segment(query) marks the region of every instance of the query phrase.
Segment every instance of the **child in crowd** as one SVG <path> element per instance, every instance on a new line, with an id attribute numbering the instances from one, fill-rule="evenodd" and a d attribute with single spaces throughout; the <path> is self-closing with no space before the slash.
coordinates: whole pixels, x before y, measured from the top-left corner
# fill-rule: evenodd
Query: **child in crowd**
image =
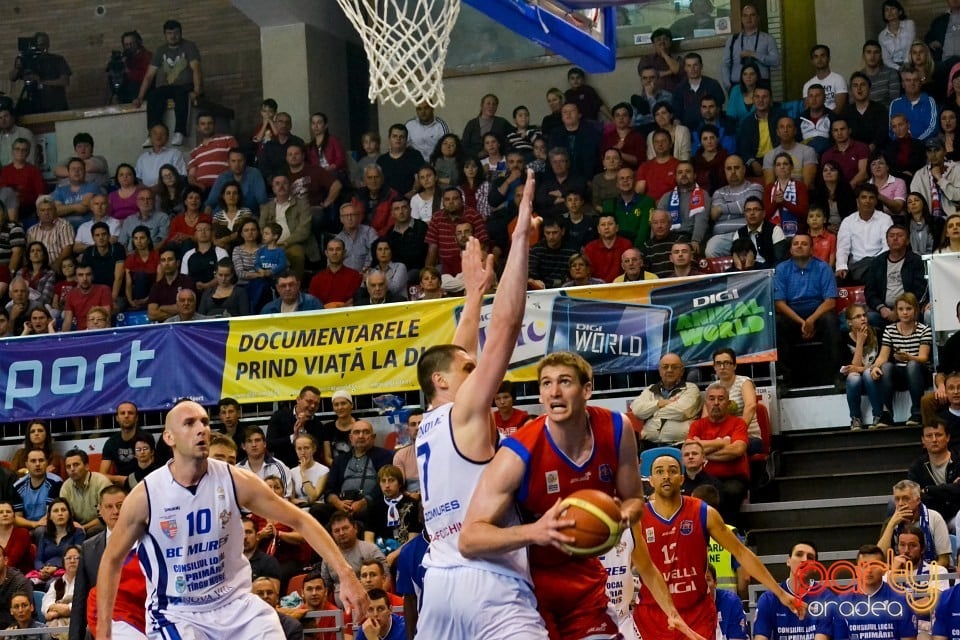
<path id="1" fill-rule="evenodd" d="M 540 129 L 530 125 L 530 114 L 529 109 L 522 105 L 514 108 L 513 115 L 515 130 L 507 134 L 508 148 L 523 153 L 525 162 L 531 162 L 534 158 L 533 146 L 534 142 L 542 136 Z"/>
<path id="2" fill-rule="evenodd" d="M 814 205 L 809 208 L 807 219 L 808 229 L 813 242 L 813 256 L 825 261 L 833 269 L 835 268 L 837 247 L 837 236 L 826 228 L 826 213 L 820 205 Z"/>
<path id="3" fill-rule="evenodd" d="M 441 196 L 436 187 L 437 181 L 437 175 L 435 169 L 429 165 L 425 165 L 417 172 L 417 179 L 420 190 L 410 199 L 411 217 L 427 223 L 431 221 L 433 213 L 441 208 Z"/>
<path id="4" fill-rule="evenodd" d="M 77 284 L 76 271 L 76 260 L 70 256 L 66 256 L 61 260 L 59 278 L 54 287 L 54 293 L 52 303 L 53 310 L 58 316 L 62 312 L 65 299 Z"/>
<path id="5" fill-rule="evenodd" d="M 568 71 L 567 77 L 569 88 L 564 94 L 565 102 L 572 102 L 578 105 L 583 118 L 591 120 L 602 120 L 606 122 L 612 122 L 613 118 L 609 108 L 594 88 L 586 83 L 585 73 L 582 68 L 574 67 Z"/>
<path id="6" fill-rule="evenodd" d="M 455 186 L 459 184 L 461 171 L 462 173 L 465 155 L 460 138 L 456 134 L 448 133 L 440 138 L 430 158 L 430 163 L 436 168 L 438 183 L 441 187 L 451 185 Z"/>
<path id="7" fill-rule="evenodd" d="M 278 103 L 271 98 L 267 98 L 262 102 L 260 110 L 260 120 L 252 141 L 258 145 L 258 157 L 263 144 L 271 140 L 276 134 L 274 121 L 278 108 Z"/>
<path id="8" fill-rule="evenodd" d="M 360 188 L 364 186 L 363 181 L 364 171 L 367 166 L 375 164 L 381 153 L 380 147 L 381 143 L 381 139 L 379 133 L 370 131 L 363 134 L 361 140 L 361 145 L 365 155 L 357 160 L 355 164 L 355 170 L 352 171 L 352 179 L 355 187 Z"/>
<path id="9" fill-rule="evenodd" d="M 533 160 L 528 162 L 528 167 L 536 173 L 541 174 L 545 172 L 547 168 L 547 142 L 543 137 L 536 139 L 533 143 Z"/>
<path id="10" fill-rule="evenodd" d="M 277 275 L 287 269 L 288 264 L 284 249 L 277 246 L 283 230 L 280 224 L 275 222 L 269 222 L 264 225 L 261 231 L 262 243 L 256 254 L 255 271 L 259 274 L 259 278 L 248 280 L 248 298 L 254 306 L 258 304 L 265 292 L 274 286 Z"/>
<path id="11" fill-rule="evenodd" d="M 566 221 L 566 241 L 568 245 L 579 250 L 592 240 L 597 239 L 596 222 L 593 216 L 587 216 L 585 210 L 585 202 L 582 194 L 576 191 L 570 191 L 565 197 L 566 212 L 562 215 Z"/>

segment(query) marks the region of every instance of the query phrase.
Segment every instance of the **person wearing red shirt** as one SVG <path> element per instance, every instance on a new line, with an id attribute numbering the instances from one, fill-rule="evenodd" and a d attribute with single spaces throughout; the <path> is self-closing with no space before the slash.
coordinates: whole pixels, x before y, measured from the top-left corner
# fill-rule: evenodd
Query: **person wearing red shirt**
<path id="1" fill-rule="evenodd" d="M 636 174 L 636 193 L 646 194 L 656 202 L 664 195 L 676 187 L 676 170 L 679 160 L 672 155 L 673 143 L 671 134 L 666 129 L 658 129 L 653 133 L 652 142 L 655 155 L 653 159 L 640 164 Z"/>
<path id="2" fill-rule="evenodd" d="M 199 142 L 196 147 L 190 151 L 189 160 L 187 164 L 187 175 L 189 183 L 205 190 L 210 190 L 220 175 L 230 170 L 228 158 L 230 150 L 239 146 L 235 138 L 228 134 L 217 134 L 215 128 L 215 119 L 212 114 L 201 111 L 196 117 L 196 134 Z"/>
<path id="3" fill-rule="evenodd" d="M 718 381 L 707 387 L 704 409 L 706 416 L 692 422 L 687 439 L 699 441 L 703 446 L 707 462 L 707 472 L 719 480 L 721 498 L 719 511 L 726 521 L 736 524 L 740 505 L 746 496 L 749 486 L 749 464 L 746 453 L 749 440 L 746 423 L 738 416 L 729 414 L 729 390 Z"/>
<path id="4" fill-rule="evenodd" d="M 465 208 L 461 191 L 456 186 L 444 188 L 442 196 L 442 209 L 434 214 L 428 226 L 426 241 L 428 248 L 426 266 L 437 267 L 439 262 L 441 273 L 455 275 L 462 272 L 461 261 L 461 248 L 456 240 L 455 227 L 462 222 L 469 222 L 473 228 L 473 234 L 485 249 L 490 244 L 484 219 L 473 209 Z"/>
<path id="5" fill-rule="evenodd" d="M 592 275 L 609 283 L 613 282 L 622 272 L 621 257 L 624 252 L 634 246 L 629 240 L 618 235 L 619 230 L 614 214 L 602 214 L 598 217 L 597 228 L 599 238 L 588 243 L 583 250 L 584 255 L 589 259 L 592 269 Z"/>
<path id="6" fill-rule="evenodd" d="M 498 431 L 506 437 L 513 434 L 530 419 L 529 413 L 523 410 L 514 408 L 515 398 L 512 383 L 508 381 L 504 381 L 498 390 L 494 400 L 496 408 L 492 413 Z"/>
<path id="7" fill-rule="evenodd" d="M 328 592 L 322 574 L 318 569 L 306 575 L 303 582 L 302 590 L 303 603 L 300 607 L 308 613 L 316 611 L 323 612 L 336 612 L 340 609 L 328 599 Z M 333 627 L 334 618 L 320 618 L 302 617 L 301 621 L 305 629 Z M 309 635 L 315 640 L 337 640 L 337 633 L 333 631 L 325 631 Z"/>
<path id="8" fill-rule="evenodd" d="M 333 238 L 328 241 L 325 253 L 327 260 L 327 268 L 315 274 L 310 282 L 309 293 L 318 299 L 324 306 L 332 304 L 342 306 L 350 304 L 363 279 L 362 275 L 357 271 L 344 265 L 343 261 L 345 249 L 343 241 L 337 238 Z"/>
<path id="9" fill-rule="evenodd" d="M 562 516 L 561 499 L 580 489 L 593 489 L 622 499 L 621 514 L 623 521 L 635 521 L 643 506 L 635 440 L 632 429 L 622 414 L 586 405 L 592 393 L 592 368 L 581 356 L 568 352 L 555 352 L 540 361 L 538 368 L 540 399 L 546 413 L 504 441 L 481 476 L 460 532 L 460 552 L 468 558 L 483 558 L 529 547 L 531 574 L 540 612 L 552 640 L 563 638 L 620 638 L 605 589 L 608 574 L 597 557 L 570 556 L 562 547 L 575 541 L 560 530 L 574 523 Z M 689 629 L 678 615 L 662 576 L 654 569 L 643 537 L 637 537 L 634 556 L 643 584 L 654 593 L 657 603 L 665 609 L 670 626 L 689 634 Z M 504 527 L 509 513 L 519 507 L 523 524 Z"/>
<path id="10" fill-rule="evenodd" d="M 111 309 L 114 304 L 110 287 L 100 284 L 93 284 L 93 269 L 88 265 L 78 265 L 76 269 L 77 285 L 66 297 L 62 319 L 63 319 L 61 332 L 69 332 L 73 330 L 73 322 L 76 321 L 76 329 L 82 331 L 87 329 L 87 313 L 91 308 L 99 306 Z"/>
<path id="11" fill-rule="evenodd" d="M 47 192 L 45 181 L 39 169 L 28 161 L 32 146 L 31 142 L 24 138 L 17 138 L 12 145 L 12 162 L 0 168 L 0 186 L 11 187 L 17 194 L 19 203 L 18 212 L 18 220 L 22 220 L 32 215 L 35 211 L 35 201 Z"/>

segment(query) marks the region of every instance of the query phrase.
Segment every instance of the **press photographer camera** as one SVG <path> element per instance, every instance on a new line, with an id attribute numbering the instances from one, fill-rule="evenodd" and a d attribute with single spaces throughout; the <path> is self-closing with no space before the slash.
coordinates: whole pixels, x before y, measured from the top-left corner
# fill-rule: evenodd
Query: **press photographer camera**
<path id="1" fill-rule="evenodd" d="M 27 85 L 33 84 L 37 71 L 40 56 L 42 52 L 38 44 L 36 37 L 19 37 L 17 41 L 19 54 L 18 58 L 22 77 Z"/>
<path id="2" fill-rule="evenodd" d="M 13 69 L 9 74 L 9 81 L 23 80 L 23 85 L 16 109 L 18 115 L 67 110 L 66 88 L 69 83 L 71 70 L 63 57 L 49 52 L 50 38 L 45 32 L 38 32 L 32 37 L 20 37 L 17 42 L 19 54 L 15 60 Z"/>
<path id="3" fill-rule="evenodd" d="M 105 70 L 108 80 L 111 96 L 117 96 L 118 100 L 121 100 L 122 90 L 127 76 L 125 59 L 124 61 L 125 54 L 118 50 L 113 50 Z"/>

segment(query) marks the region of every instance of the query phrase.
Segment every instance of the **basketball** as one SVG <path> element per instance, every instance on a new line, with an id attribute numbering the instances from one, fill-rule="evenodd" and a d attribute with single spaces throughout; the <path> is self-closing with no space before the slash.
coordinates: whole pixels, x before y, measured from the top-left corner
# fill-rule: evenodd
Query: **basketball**
<path id="1" fill-rule="evenodd" d="M 575 525 L 559 530 L 564 534 L 575 538 L 573 544 L 563 546 L 570 553 L 577 556 L 601 556 L 619 542 L 622 530 L 620 509 L 613 497 L 595 489 L 585 489 L 573 493 L 561 502 L 560 518 L 575 520 Z"/>

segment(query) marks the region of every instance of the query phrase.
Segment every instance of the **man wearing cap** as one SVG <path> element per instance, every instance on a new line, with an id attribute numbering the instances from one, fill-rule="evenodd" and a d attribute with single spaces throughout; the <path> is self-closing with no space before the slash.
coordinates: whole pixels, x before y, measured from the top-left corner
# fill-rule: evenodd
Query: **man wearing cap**
<path id="1" fill-rule="evenodd" d="M 334 459 L 341 455 L 351 453 L 350 433 L 353 425 L 356 421 L 352 414 L 354 406 L 354 402 L 350 393 L 344 389 L 337 389 L 331 397 L 331 405 L 336 419 L 330 422 L 324 423 L 321 428 L 322 453 L 321 462 L 332 469 Z"/>
<path id="2" fill-rule="evenodd" d="M 29 142 L 29 151 L 25 161 L 30 164 L 35 164 L 34 137 L 30 130 L 16 124 L 13 100 L 5 96 L 0 98 L 0 166 L 9 165 L 13 160 L 12 150 L 15 141 L 20 138 Z"/>
<path id="3" fill-rule="evenodd" d="M 293 468 L 299 464 L 293 444 L 294 439 L 300 434 L 305 432 L 316 438 L 317 442 L 321 442 L 321 423 L 316 414 L 319 408 L 320 400 L 320 390 L 311 385 L 307 385 L 302 388 L 295 401 L 293 408 L 281 408 L 270 417 L 267 430 L 267 445 L 271 454 L 289 467 Z"/>
<path id="4" fill-rule="evenodd" d="M 938 136 L 925 141 L 927 163 L 916 171 L 910 185 L 910 191 L 921 193 L 929 205 L 931 214 L 938 218 L 943 218 L 958 212 L 957 206 L 960 201 L 960 169 L 955 162 L 946 160 L 946 155 L 944 143 Z"/>

